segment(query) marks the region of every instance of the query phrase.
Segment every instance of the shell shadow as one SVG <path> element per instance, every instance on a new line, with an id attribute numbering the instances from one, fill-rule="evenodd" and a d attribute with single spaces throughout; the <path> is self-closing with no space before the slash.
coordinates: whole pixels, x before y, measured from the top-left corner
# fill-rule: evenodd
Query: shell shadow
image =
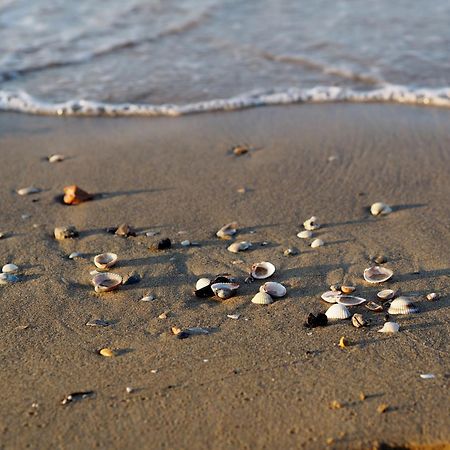
<path id="1" fill-rule="evenodd" d="M 426 278 L 435 278 L 439 277 L 450 276 L 450 268 L 445 268 L 447 269 L 442 269 L 426 271 L 421 271 L 418 273 L 410 273 L 395 275 L 395 281 L 400 282 L 410 281 L 415 280 Z"/>
<path id="2" fill-rule="evenodd" d="M 403 210 L 413 209 L 418 208 L 422 208 L 428 206 L 427 204 L 423 203 L 420 203 L 416 204 L 407 204 L 391 205 L 393 212 L 395 212 Z"/>

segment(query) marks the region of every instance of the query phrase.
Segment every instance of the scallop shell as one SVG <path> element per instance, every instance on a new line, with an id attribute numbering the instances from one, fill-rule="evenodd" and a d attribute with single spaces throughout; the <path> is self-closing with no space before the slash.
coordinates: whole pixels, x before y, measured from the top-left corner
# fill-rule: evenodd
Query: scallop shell
<path id="1" fill-rule="evenodd" d="M 348 309 L 345 305 L 340 304 L 336 304 L 332 305 L 325 313 L 328 319 L 333 320 L 340 320 L 349 318 L 351 315 L 350 311 Z"/>
<path id="2" fill-rule="evenodd" d="M 377 202 L 373 204 L 372 203 L 370 210 L 371 214 L 375 216 L 382 215 L 386 215 L 391 213 L 392 212 L 392 208 L 388 205 L 382 202 Z"/>
<path id="3" fill-rule="evenodd" d="M 265 262 L 256 263 L 252 265 L 251 272 L 251 276 L 256 279 L 264 279 L 269 277 L 272 276 L 275 271 L 275 267 L 272 263 L 263 261 Z"/>
<path id="4" fill-rule="evenodd" d="M 94 259 L 94 263 L 97 268 L 104 270 L 108 269 L 115 265 L 118 259 L 118 258 L 117 254 L 108 252 L 109 253 L 103 253 L 95 256 Z"/>
<path id="5" fill-rule="evenodd" d="M 273 303 L 273 300 L 271 296 L 265 292 L 259 292 L 251 299 L 252 303 L 257 304 L 265 305 Z"/>
<path id="6" fill-rule="evenodd" d="M 382 300 L 388 300 L 392 299 L 395 295 L 395 291 L 391 289 L 384 289 L 386 290 L 382 290 L 377 293 L 377 297 L 381 299 Z"/>
<path id="7" fill-rule="evenodd" d="M 313 234 L 312 231 L 308 230 L 304 230 L 298 233 L 297 232 L 297 237 L 301 239 L 307 239 L 312 238 Z"/>
<path id="8" fill-rule="evenodd" d="M 11 263 L 4 265 L 2 269 L 2 273 L 14 273 L 18 271 L 19 269 L 20 268 L 16 265 L 12 263 Z"/>
<path id="9" fill-rule="evenodd" d="M 275 282 L 267 282 L 261 286 L 259 290 L 260 292 L 264 292 L 268 294 L 272 297 L 280 298 L 287 294 L 286 293 L 286 288 L 282 284 Z"/>
<path id="10" fill-rule="evenodd" d="M 41 189 L 31 186 L 29 187 L 22 188 L 17 190 L 17 194 L 24 196 L 41 192 Z"/>
<path id="11" fill-rule="evenodd" d="M 241 241 L 243 242 L 236 242 L 232 243 L 227 249 L 229 249 L 227 250 L 233 253 L 237 253 L 240 251 L 244 251 L 250 248 L 252 244 L 251 243 L 246 241 Z"/>
<path id="12" fill-rule="evenodd" d="M 196 285 L 196 290 L 198 290 L 210 285 L 211 284 L 211 280 L 207 278 L 201 278 L 197 280 Z"/>
<path id="13" fill-rule="evenodd" d="M 307 220 L 303 223 L 304 228 L 309 231 L 313 231 L 321 227 L 319 223 L 317 223 L 317 217 L 315 216 L 313 216 Z"/>
<path id="14" fill-rule="evenodd" d="M 393 315 L 404 314 L 408 314 L 417 313 L 418 309 L 416 305 L 407 297 L 398 297 L 397 299 L 393 300 L 388 310 L 388 313 Z"/>
<path id="15" fill-rule="evenodd" d="M 339 298 L 341 295 L 341 293 L 337 291 L 335 291 L 329 290 L 331 291 L 327 291 L 321 295 L 322 300 L 323 300 L 328 303 L 337 303 Z"/>
<path id="16" fill-rule="evenodd" d="M 232 236 L 236 234 L 238 225 L 237 222 L 231 222 L 231 223 L 224 225 L 221 229 L 217 231 L 216 236 L 222 239 L 226 239 L 227 240 L 231 239 Z"/>
<path id="17" fill-rule="evenodd" d="M 370 283 L 381 283 L 386 281 L 393 276 L 393 271 L 387 268 L 379 266 L 372 266 L 372 267 L 365 269 L 363 275 L 365 280 Z"/>
<path id="18" fill-rule="evenodd" d="M 378 332 L 385 333 L 393 333 L 398 332 L 400 327 L 398 323 L 394 322 L 385 322 L 383 326 Z"/>
<path id="19" fill-rule="evenodd" d="M 315 239 L 311 244 L 311 248 L 316 248 L 320 247 L 324 245 L 324 241 L 321 239 Z"/>
<path id="20" fill-rule="evenodd" d="M 367 301 L 367 300 L 361 297 L 354 296 L 350 295 L 342 295 L 338 297 L 337 303 L 342 305 L 349 306 L 356 306 L 361 304 Z"/>
<path id="21" fill-rule="evenodd" d="M 120 275 L 113 273 L 102 273 L 95 276 L 92 280 L 94 287 L 96 292 L 107 292 L 116 289 L 120 286 L 122 282 L 122 278 Z"/>

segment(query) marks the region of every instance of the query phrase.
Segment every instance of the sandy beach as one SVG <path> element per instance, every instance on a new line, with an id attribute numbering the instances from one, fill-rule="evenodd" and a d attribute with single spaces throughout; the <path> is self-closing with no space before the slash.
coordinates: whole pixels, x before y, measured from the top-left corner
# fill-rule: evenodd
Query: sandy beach
<path id="1" fill-rule="evenodd" d="M 393 105 L 330 104 L 271 107 L 229 113 L 203 114 L 174 118 L 62 118 L 0 113 L 1 188 L 0 263 L 16 263 L 20 269 L 20 282 L 0 286 L 0 379 L 3 392 L 0 411 L 0 448 L 257 449 L 296 448 L 315 449 L 450 448 L 449 406 L 450 199 L 450 111 L 446 109 Z M 376 332 L 383 326 L 385 313 L 372 313 L 363 306 L 350 308 L 371 320 L 369 327 L 356 329 L 348 319 L 310 330 L 303 325 L 309 313 L 325 312 L 328 306 L 319 297 L 332 284 L 354 284 L 360 296 L 375 301 L 379 286 L 366 283 L 361 274 L 381 254 L 395 274 L 384 286 L 414 297 L 421 313 L 395 317 L 401 331 L 390 335 Z M 94 254 L 110 251 L 120 256 L 115 273 L 139 275 L 140 281 L 113 292 L 96 294 L 91 284 Z M 285 284 L 287 295 L 267 307 L 250 303 L 262 282 L 244 283 L 252 263 L 270 260 L 277 268 L 270 280 Z M 241 286 L 236 296 L 222 302 L 194 297 L 196 279 L 224 273 L 237 277 Z M 232 220 L 239 224 L 236 240 L 253 242 L 250 250 L 236 254 L 227 251 L 228 242 L 215 237 L 216 230 Z M 72 183 L 98 196 L 92 201 L 68 207 L 55 200 Z M 315 233 L 326 245 L 314 249 L 296 236 L 305 220 L 315 214 L 322 225 Z M 125 222 L 139 230 L 159 231 L 159 235 L 122 238 L 104 231 Z M 210 333 L 178 339 L 169 332 L 171 327 L 205 327 Z M 79 238 L 56 241 L 52 229 L 73 224 L 80 232 Z M 386 217 L 371 217 L 368 207 L 377 200 L 391 205 L 394 211 Z M 150 245 L 168 236 L 173 248 L 159 252 L 149 251 Z M 94 391 L 88 398 L 61 405 L 67 394 Z M 249 153 L 236 157 L 229 150 L 239 143 L 252 147 Z M 43 192 L 21 197 L 15 191 L 26 186 L 37 186 Z M 45 157 L 54 153 L 66 155 L 65 161 L 51 165 Z M 85 326 L 91 318 L 109 321 L 106 327 Z M 107 346 L 115 351 L 115 357 L 105 358 L 97 352 Z M 438 292 L 439 300 L 426 301 L 425 294 Z M 342 335 L 350 342 L 345 349 L 337 346 Z M 182 247 L 182 240 L 198 242 L 200 246 Z M 298 255 L 284 256 L 287 248 L 297 248 Z M 150 302 L 139 301 L 146 293 L 156 297 Z M 71 252 L 81 252 L 80 258 L 68 259 Z"/>

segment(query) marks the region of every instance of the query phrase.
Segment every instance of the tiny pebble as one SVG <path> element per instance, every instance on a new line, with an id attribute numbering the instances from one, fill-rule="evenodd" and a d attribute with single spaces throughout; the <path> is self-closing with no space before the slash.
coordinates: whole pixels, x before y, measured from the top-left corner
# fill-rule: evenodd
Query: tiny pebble
<path id="1" fill-rule="evenodd" d="M 283 254 L 285 255 L 283 256 L 294 256 L 298 254 L 298 250 L 297 250 L 293 248 L 289 248 L 285 250 L 284 250 Z"/>
<path id="2" fill-rule="evenodd" d="M 187 247 L 191 245 L 191 242 L 188 240 L 183 240 L 182 242 L 181 240 L 181 244 L 183 247 Z"/>
<path id="3" fill-rule="evenodd" d="M 155 296 L 151 295 L 147 295 L 143 297 L 140 300 L 140 301 L 145 302 L 153 301 L 155 298 Z"/>
<path id="4" fill-rule="evenodd" d="M 234 320 L 238 320 L 240 316 L 240 314 L 230 314 L 228 315 L 227 316 L 227 317 Z"/>
<path id="5" fill-rule="evenodd" d="M 377 412 L 380 414 L 384 413 L 389 409 L 389 405 L 385 403 L 381 404 L 377 407 Z"/>
<path id="6" fill-rule="evenodd" d="M 438 300 L 439 296 L 438 294 L 433 292 L 434 293 L 431 293 L 427 294 L 426 298 L 428 298 L 426 299 L 430 301 L 437 300 Z"/>
<path id="7" fill-rule="evenodd" d="M 149 371 L 153 374 L 155 374 L 159 371 L 157 369 L 153 369 Z"/>
<path id="8" fill-rule="evenodd" d="M 134 388 L 127 386 L 126 388 L 126 392 L 129 394 L 133 392 L 134 390 Z"/>
<path id="9" fill-rule="evenodd" d="M 242 187 L 244 188 L 238 188 L 237 191 L 238 193 L 242 194 L 246 193 L 246 188 Z"/>
<path id="10" fill-rule="evenodd" d="M 0 239 L 1 239 L 5 237 L 5 233 L 1 232 L 0 233 Z"/>
<path id="11" fill-rule="evenodd" d="M 29 195 L 41 192 L 41 190 L 40 188 L 32 187 L 25 187 L 27 188 L 22 188 L 17 190 L 17 193 L 22 196 Z"/>
<path id="12" fill-rule="evenodd" d="M 61 162 L 65 159 L 64 155 L 57 154 L 53 154 L 48 157 L 48 161 L 51 163 Z"/>
<path id="13" fill-rule="evenodd" d="M 167 319 L 168 316 L 167 313 L 161 313 L 158 317 L 158 319 Z"/>

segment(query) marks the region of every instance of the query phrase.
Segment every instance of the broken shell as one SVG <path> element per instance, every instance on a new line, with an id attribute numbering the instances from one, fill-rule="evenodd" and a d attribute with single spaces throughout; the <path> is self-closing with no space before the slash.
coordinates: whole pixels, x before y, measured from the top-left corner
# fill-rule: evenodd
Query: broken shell
<path id="1" fill-rule="evenodd" d="M 326 311 L 326 315 L 329 320 L 340 320 L 349 318 L 351 316 L 350 312 L 346 306 L 341 304 L 334 304 Z"/>
<path id="2" fill-rule="evenodd" d="M 251 299 L 252 303 L 257 304 L 265 305 L 273 303 L 273 300 L 271 296 L 265 292 L 259 292 Z"/>
<path id="3" fill-rule="evenodd" d="M 398 323 L 394 322 L 385 322 L 383 326 L 378 332 L 385 333 L 393 333 L 398 332 L 400 327 Z"/>
<path id="4" fill-rule="evenodd" d="M 431 301 L 440 299 L 438 294 L 433 292 L 434 293 L 430 293 L 426 295 L 427 300 Z"/>
<path id="5" fill-rule="evenodd" d="M 342 349 L 343 349 L 347 348 L 350 344 L 348 340 L 343 336 L 340 339 L 338 346 Z"/>
<path id="6" fill-rule="evenodd" d="M 337 303 L 341 295 L 341 293 L 337 291 L 335 291 L 329 290 L 331 291 L 327 291 L 321 295 L 322 300 L 323 300 L 328 303 Z"/>
<path id="7" fill-rule="evenodd" d="M 231 239 L 232 236 L 236 234 L 238 225 L 237 222 L 231 222 L 231 223 L 224 225 L 221 229 L 217 231 L 216 236 L 222 239 L 226 239 L 227 240 Z"/>
<path id="8" fill-rule="evenodd" d="M 17 265 L 10 263 L 3 266 L 2 271 L 4 273 L 14 273 L 18 271 L 19 269 Z"/>
<path id="9" fill-rule="evenodd" d="M 312 238 L 313 234 L 310 230 L 304 230 L 298 233 L 297 232 L 297 237 L 301 239 L 307 239 Z"/>
<path id="10" fill-rule="evenodd" d="M 311 244 L 311 248 L 316 248 L 320 247 L 324 245 L 324 241 L 321 239 L 315 239 Z"/>
<path id="11" fill-rule="evenodd" d="M 351 286 L 342 286 L 340 290 L 341 290 L 342 293 L 346 294 L 350 294 L 354 292 L 356 288 L 357 287 Z"/>
<path id="12" fill-rule="evenodd" d="M 292 248 L 288 248 L 283 252 L 284 256 L 294 256 L 298 254 L 299 253 L 297 249 L 290 247 Z"/>
<path id="13" fill-rule="evenodd" d="M 116 289 L 120 286 L 122 282 L 122 278 L 120 275 L 113 273 L 102 273 L 95 276 L 92 280 L 94 287 L 96 292 L 107 292 Z"/>
<path id="14" fill-rule="evenodd" d="M 275 267 L 272 263 L 263 261 L 265 262 L 256 263 L 252 265 L 251 270 L 251 276 L 256 279 L 264 279 L 269 277 L 272 276 L 275 271 Z"/>
<path id="15" fill-rule="evenodd" d="M 63 203 L 70 205 L 76 205 L 81 203 L 92 199 L 93 195 L 86 192 L 75 185 L 73 185 L 64 187 L 64 192 Z"/>
<path id="16" fill-rule="evenodd" d="M 352 323 L 356 328 L 360 328 L 366 326 L 367 324 L 367 323 L 362 315 L 363 314 L 355 313 L 352 317 Z"/>
<path id="17" fill-rule="evenodd" d="M 388 310 L 389 314 L 397 315 L 402 314 L 410 314 L 418 312 L 418 308 L 409 298 L 405 297 L 398 297 L 397 299 L 393 300 Z"/>
<path id="18" fill-rule="evenodd" d="M 360 297 L 349 295 L 342 295 L 337 298 L 337 303 L 347 306 L 356 306 L 366 302 L 366 299 Z"/>
<path id="19" fill-rule="evenodd" d="M 380 290 L 377 294 L 377 297 L 384 301 L 392 299 L 395 295 L 395 291 L 391 289 L 386 289 L 381 291 Z"/>
<path id="20" fill-rule="evenodd" d="M 48 157 L 48 161 L 51 163 L 54 163 L 63 161 L 65 159 L 64 155 L 57 154 L 53 154 Z"/>
<path id="21" fill-rule="evenodd" d="M 196 289 L 198 290 L 210 285 L 211 284 L 211 280 L 207 278 L 200 278 L 196 283 Z"/>
<path id="22" fill-rule="evenodd" d="M 240 251 L 244 251 L 250 248 L 252 244 L 251 243 L 246 241 L 241 241 L 243 242 L 235 242 L 230 245 L 227 249 L 229 251 L 233 253 L 237 253 Z"/>
<path id="23" fill-rule="evenodd" d="M 370 210 L 371 214 L 375 216 L 382 215 L 386 215 L 391 213 L 392 212 L 392 208 L 388 205 L 382 202 L 377 202 L 373 204 L 372 203 Z"/>
<path id="24" fill-rule="evenodd" d="M 280 298 L 286 295 L 286 289 L 282 284 L 275 282 L 267 282 L 261 286 L 259 290 L 260 292 L 264 292 L 268 294 L 272 297 Z"/>
<path id="25" fill-rule="evenodd" d="M 364 270 L 364 274 L 363 275 L 365 280 L 370 283 L 381 283 L 386 281 L 393 276 L 393 271 L 387 268 L 379 266 L 374 266 Z"/>
<path id="26" fill-rule="evenodd" d="M 379 312 L 383 311 L 383 306 L 372 301 L 370 302 L 369 302 L 365 305 L 367 309 L 371 310 L 369 311 Z"/>
<path id="27" fill-rule="evenodd" d="M 114 355 L 114 351 L 109 348 L 102 348 L 99 352 L 99 354 L 105 357 L 113 357 Z"/>
<path id="28" fill-rule="evenodd" d="M 35 187 L 29 186 L 31 187 L 22 188 L 17 190 L 17 194 L 24 196 L 41 192 L 41 189 Z"/>
<path id="29" fill-rule="evenodd" d="M 78 236 L 79 234 L 75 227 L 73 226 L 68 226 L 64 227 L 56 227 L 54 230 L 54 235 L 57 240 L 62 240 L 70 238 L 74 238 Z"/>
<path id="30" fill-rule="evenodd" d="M 107 252 L 109 253 L 103 253 L 95 256 L 94 259 L 94 263 L 97 268 L 104 270 L 108 269 L 116 264 L 118 258 L 117 254 Z"/>
<path id="31" fill-rule="evenodd" d="M 317 217 L 315 216 L 313 216 L 307 220 L 303 223 L 304 228 L 309 231 L 313 231 L 321 227 L 319 223 L 317 223 Z"/>

